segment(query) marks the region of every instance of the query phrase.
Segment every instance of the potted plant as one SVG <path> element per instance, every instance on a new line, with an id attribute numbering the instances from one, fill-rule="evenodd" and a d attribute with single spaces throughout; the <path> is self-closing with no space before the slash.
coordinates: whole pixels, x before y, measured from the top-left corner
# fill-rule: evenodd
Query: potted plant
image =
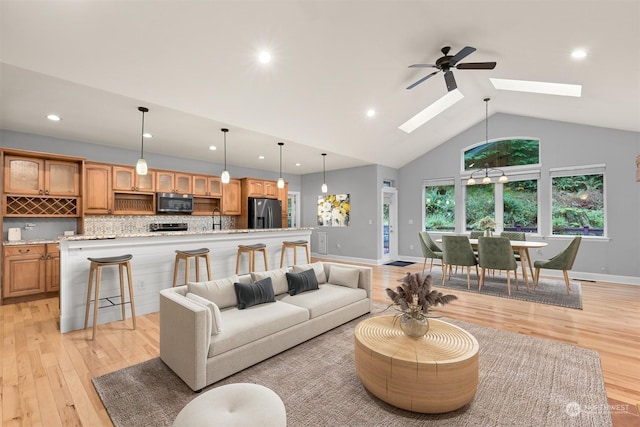
<path id="1" fill-rule="evenodd" d="M 400 326 L 404 333 L 409 336 L 416 337 L 424 336 L 427 332 L 429 327 L 427 314 L 437 305 L 444 305 L 456 299 L 456 295 L 445 295 L 436 290 L 432 290 L 432 276 L 419 273 L 408 273 L 400 280 L 401 284 L 395 290 L 386 288 L 386 293 L 393 302 L 390 306 L 395 305 L 402 312 L 399 316 L 400 320 Z"/>

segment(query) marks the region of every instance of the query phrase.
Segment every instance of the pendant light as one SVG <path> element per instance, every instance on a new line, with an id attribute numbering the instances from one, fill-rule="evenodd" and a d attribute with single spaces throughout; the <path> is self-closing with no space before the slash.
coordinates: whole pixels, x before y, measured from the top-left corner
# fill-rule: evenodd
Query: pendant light
<path id="1" fill-rule="evenodd" d="M 280 162 L 279 177 L 277 181 L 277 188 L 282 189 L 285 187 L 285 183 L 282 177 L 282 148 L 284 144 L 283 142 L 278 142 L 278 144 L 280 148 Z"/>
<path id="2" fill-rule="evenodd" d="M 139 175 L 147 175 L 148 170 L 147 163 L 144 159 L 144 114 L 150 110 L 145 107 L 138 107 L 138 109 L 142 114 L 142 121 L 141 144 L 141 155 L 136 164 L 136 173 Z"/>
<path id="3" fill-rule="evenodd" d="M 492 181 L 489 175 L 490 172 L 495 171 L 501 173 L 498 182 L 503 184 L 508 182 L 508 178 L 502 170 L 494 168 L 490 168 L 488 163 L 485 163 L 483 168 L 471 174 L 471 175 L 467 182 L 467 185 L 476 185 L 476 180 L 474 179 L 474 175 L 484 173 L 481 183 L 484 184 L 490 184 Z M 489 141 L 488 136 L 488 103 L 491 98 L 487 97 L 484 100 L 486 105 L 485 112 L 485 144 L 488 144 Z"/>
<path id="4" fill-rule="evenodd" d="M 322 193 L 327 193 L 328 190 L 326 182 L 326 170 L 325 165 L 326 165 L 325 161 L 327 153 L 322 153 L 323 159 L 323 185 L 322 183 L 321 189 Z"/>
<path id="5" fill-rule="evenodd" d="M 227 169 L 226 144 L 226 134 L 230 130 L 226 128 L 222 128 L 221 131 L 223 132 L 224 136 L 224 169 L 221 175 L 221 182 L 224 184 L 228 184 L 230 181 L 230 175 Z"/>

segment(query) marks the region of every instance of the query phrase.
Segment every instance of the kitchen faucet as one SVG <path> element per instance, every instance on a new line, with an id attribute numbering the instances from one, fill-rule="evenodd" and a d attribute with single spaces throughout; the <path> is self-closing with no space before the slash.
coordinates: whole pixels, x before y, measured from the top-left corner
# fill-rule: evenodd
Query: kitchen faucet
<path id="1" fill-rule="evenodd" d="M 212 229 L 215 230 L 217 224 L 218 229 L 222 230 L 222 222 L 220 209 L 217 207 L 215 207 L 212 212 Z M 218 223 L 216 224 L 215 218 L 218 217 Z"/>

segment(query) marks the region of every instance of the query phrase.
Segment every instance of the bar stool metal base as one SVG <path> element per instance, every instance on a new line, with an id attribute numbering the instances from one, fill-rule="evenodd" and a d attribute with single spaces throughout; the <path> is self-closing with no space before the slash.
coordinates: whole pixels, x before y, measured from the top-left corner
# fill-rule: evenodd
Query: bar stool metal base
<path id="1" fill-rule="evenodd" d="M 103 307 L 99 307 L 99 301 L 109 301 L 108 307 L 119 305 L 122 307 L 122 320 L 126 320 L 125 308 L 125 304 L 130 304 L 133 325 L 133 329 L 136 329 L 135 305 L 130 262 L 132 255 L 128 254 L 122 256 L 99 258 L 87 258 L 91 262 L 89 276 L 84 328 L 86 329 L 88 325 L 89 309 L 92 301 L 91 297 L 93 285 L 93 279 L 95 274 L 95 293 L 93 301 L 94 305 L 93 316 L 93 325 L 92 340 L 94 340 L 96 335 L 98 314 L 98 309 Z M 101 273 L 102 267 L 116 265 L 119 267 L 120 303 L 114 303 L 111 299 L 116 297 L 100 298 Z M 124 299 L 124 269 L 127 269 L 129 296 L 130 301 L 126 302 Z"/>
<path id="2" fill-rule="evenodd" d="M 189 250 L 176 250 L 176 255 L 174 268 L 173 287 L 177 286 L 177 278 L 180 259 L 185 261 L 185 284 L 189 282 L 189 274 L 190 270 L 189 261 L 191 258 L 195 258 L 196 276 L 196 281 L 200 282 L 200 271 L 199 262 L 200 258 L 203 258 L 206 265 L 208 280 L 211 280 L 211 272 L 209 252 L 209 248 L 199 248 L 201 249 Z"/>

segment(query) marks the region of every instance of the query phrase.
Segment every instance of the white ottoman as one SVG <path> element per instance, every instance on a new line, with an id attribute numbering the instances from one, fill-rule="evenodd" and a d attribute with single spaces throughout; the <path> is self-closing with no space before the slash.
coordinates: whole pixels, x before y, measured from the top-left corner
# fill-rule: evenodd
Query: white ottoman
<path id="1" fill-rule="evenodd" d="M 286 426 L 286 413 L 284 404 L 278 395 L 273 391 L 263 386 L 251 383 L 237 383 L 218 387 L 206 392 L 189 402 L 180 412 L 173 423 L 173 427 L 199 427 L 208 426 L 243 427 L 251 425 L 258 425 L 262 427 L 281 427 Z"/>

